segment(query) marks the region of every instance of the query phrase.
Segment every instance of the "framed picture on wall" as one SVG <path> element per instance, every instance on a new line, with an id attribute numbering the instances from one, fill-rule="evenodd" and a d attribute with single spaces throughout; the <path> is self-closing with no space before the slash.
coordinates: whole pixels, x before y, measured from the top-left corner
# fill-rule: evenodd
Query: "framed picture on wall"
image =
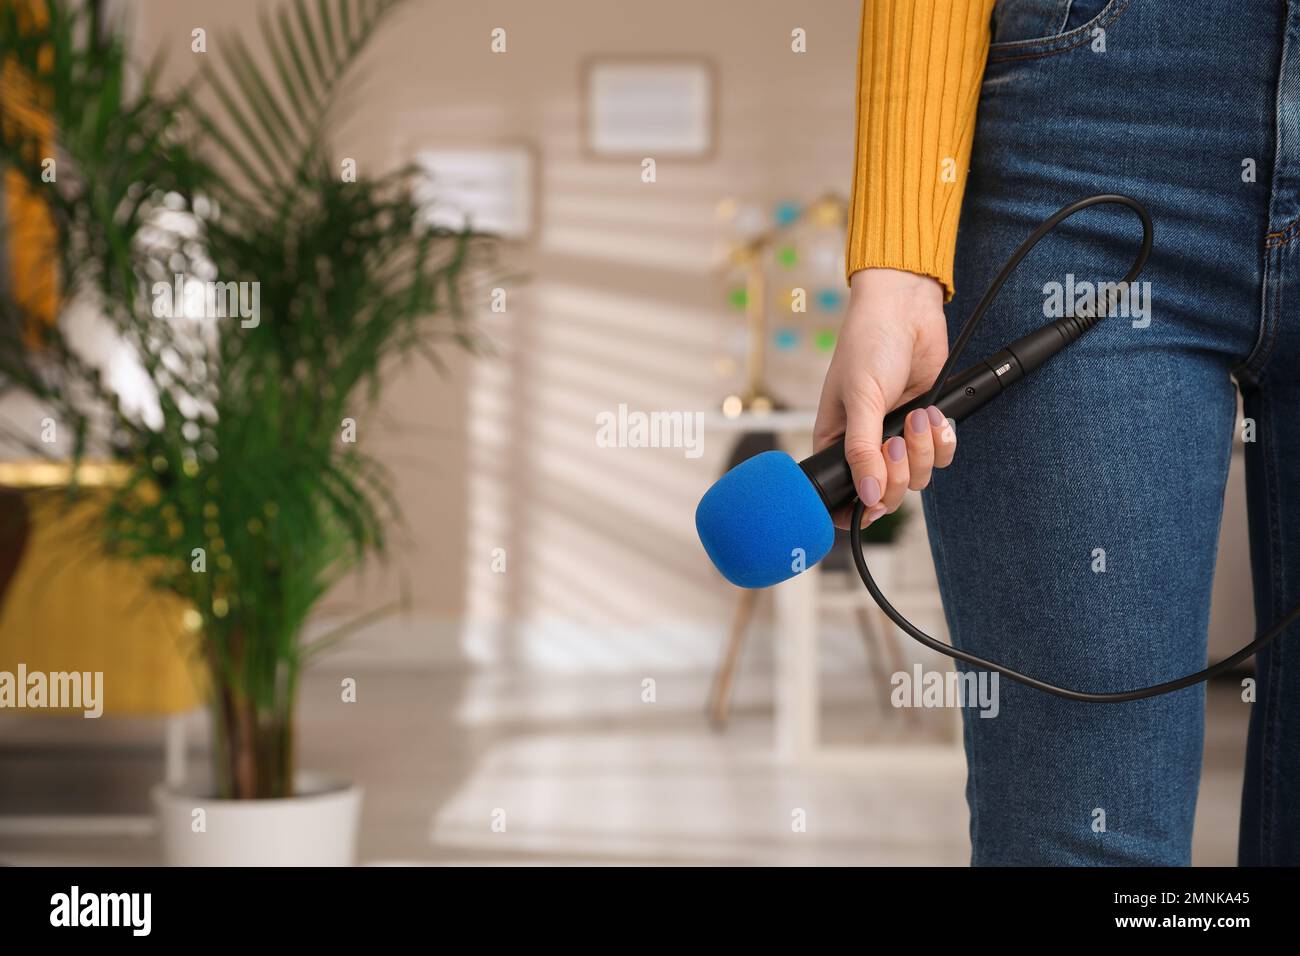
<path id="1" fill-rule="evenodd" d="M 456 229 L 466 226 L 512 240 L 528 240 L 536 230 L 536 163 L 533 149 L 525 145 L 472 147 L 428 147 L 415 151 L 415 161 L 426 176 L 415 195 L 423 205 L 424 218 L 431 224 Z"/>
<path id="2" fill-rule="evenodd" d="M 715 147 L 716 101 L 715 70 L 708 59 L 691 57 L 625 57 L 603 56 L 590 58 L 584 65 L 582 76 L 582 126 L 586 153 L 593 158 L 618 159 L 653 157 L 704 159 L 711 156 Z"/>

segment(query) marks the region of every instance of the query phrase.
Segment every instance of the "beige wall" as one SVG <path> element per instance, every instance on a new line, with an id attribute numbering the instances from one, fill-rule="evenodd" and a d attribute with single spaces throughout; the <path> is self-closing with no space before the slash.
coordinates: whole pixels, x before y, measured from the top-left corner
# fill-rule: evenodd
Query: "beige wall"
<path id="1" fill-rule="evenodd" d="M 624 666 L 633 661 L 709 663 L 729 596 L 699 548 L 693 529 L 693 505 L 726 460 L 727 437 L 706 434 L 704 457 L 690 461 L 680 450 L 596 448 L 595 415 L 624 403 L 634 409 L 713 410 L 728 388 L 713 369 L 719 341 L 735 323 L 721 307 L 721 285 L 712 273 L 723 233 L 714 209 L 726 196 L 770 202 L 814 197 L 829 188 L 847 192 L 851 160 L 858 3 L 854 0 L 815 3 L 567 0 L 492 2 L 413 0 L 384 27 L 343 98 L 345 119 L 333 130 L 337 155 L 356 157 L 362 170 L 392 166 L 423 145 L 530 144 L 538 156 L 540 231 L 536 243 L 505 252 L 532 280 L 511 290 L 509 314 L 492 326 L 497 356 L 470 361 L 456 356 L 448 378 L 419 367 L 395 378 L 381 424 L 362 418 L 362 440 L 374 443 L 395 470 L 409 525 L 397 566 L 408 580 L 416 606 L 408 619 L 390 622 L 362 641 L 363 653 L 422 657 L 461 645 L 489 658 L 544 659 L 562 666 Z M 717 70 L 719 112 L 717 153 L 707 162 L 659 161 L 657 183 L 642 184 L 638 162 L 592 162 L 581 153 L 579 78 L 584 57 L 619 53 L 706 54 Z M 194 69 L 189 31 L 204 26 L 213 58 L 232 34 L 257 35 L 254 1 L 138 0 L 132 11 L 142 54 L 162 47 L 175 77 Z M 366 607 L 396 587 L 393 573 L 374 571 L 360 587 L 332 601 L 335 610 Z M 813 359 L 778 376 L 790 400 L 815 401 L 821 364 Z M 508 53 L 491 54 L 488 35 L 495 26 L 507 29 Z M 491 549 L 507 547 L 507 573 L 490 572 Z M 790 52 L 790 30 L 807 30 L 808 53 Z"/>
<path id="2" fill-rule="evenodd" d="M 511 291 L 509 314 L 486 325 L 496 355 L 472 360 L 453 353 L 447 378 L 421 367 L 395 376 L 381 415 L 362 420 L 363 436 L 393 467 L 407 518 L 391 570 L 371 570 L 329 603 L 333 615 L 376 605 L 395 592 L 401 575 L 413 597 L 413 612 L 364 634 L 351 652 L 363 659 L 506 659 L 582 669 L 710 664 L 732 600 L 694 541 L 693 504 L 726 460 L 728 438 L 707 433 L 704 457 L 689 461 L 679 451 L 597 449 L 594 416 L 621 403 L 647 410 L 712 410 L 731 384 L 713 371 L 720 338 L 736 333 L 712 271 L 724 234 L 714 209 L 727 196 L 767 203 L 847 190 L 852 149 L 858 0 L 782 1 L 576 0 L 409 0 L 377 37 L 343 98 L 334 147 L 365 170 L 395 165 L 424 145 L 525 143 L 538 155 L 539 227 L 536 242 L 506 248 L 506 261 L 533 277 Z M 641 183 L 637 164 L 590 161 L 580 151 L 580 71 L 585 58 L 609 53 L 704 53 L 714 64 L 718 81 L 718 151 L 705 164 L 660 161 L 658 183 Z M 175 78 L 194 69 L 189 30 L 204 25 L 213 54 L 231 34 L 256 35 L 255 0 L 132 0 L 129 6 L 142 52 L 164 50 Z M 1211 642 L 1220 655 L 1244 642 L 1252 618 L 1244 562 L 1244 517 L 1239 475 L 1231 482 Z M 811 358 L 775 369 L 779 392 L 795 404 L 815 402 L 822 362 Z M 909 535 L 911 585 L 924 590 L 932 579 L 919 521 Z M 496 27 L 507 29 L 508 53 L 491 54 L 488 35 Z M 805 56 L 789 52 L 789 33 L 796 26 L 808 31 Z M 491 549 L 507 548 L 507 574 L 490 572 Z"/>
<path id="3" fill-rule="evenodd" d="M 714 209 L 726 197 L 772 202 L 848 189 L 853 123 L 858 0 L 635 3 L 609 0 L 412 0 L 382 30 L 346 91 L 334 137 L 337 154 L 357 158 L 362 171 L 393 166 L 426 145 L 528 144 L 538 155 L 539 231 L 535 242 L 505 250 L 506 261 L 532 277 L 511 289 L 509 313 L 485 324 L 496 354 L 472 360 L 452 352 L 446 378 L 420 366 L 394 375 L 381 413 L 361 416 L 361 437 L 393 467 L 407 520 L 389 569 L 373 568 L 329 601 L 328 618 L 388 601 L 405 579 L 413 609 L 364 633 L 347 654 L 364 661 L 505 660 L 580 669 L 711 665 L 731 597 L 700 551 L 692 526 L 693 505 L 726 460 L 727 437 L 708 433 L 703 458 L 688 460 L 679 450 L 597 449 L 594 416 L 623 404 L 646 410 L 709 410 L 729 388 L 713 369 L 719 341 L 734 329 L 713 272 L 723 234 Z M 706 54 L 717 70 L 719 113 L 717 155 L 703 164 L 660 161 L 655 185 L 641 183 L 637 163 L 591 162 L 581 152 L 579 78 L 585 57 L 616 54 Z M 163 50 L 177 81 L 197 67 L 188 42 L 193 27 L 206 27 L 212 58 L 234 34 L 256 38 L 255 0 L 135 0 L 127 5 L 142 53 Z M 1216 581 L 1215 648 L 1241 644 L 1240 621 L 1249 620 L 1239 479 L 1234 481 L 1223 533 L 1233 570 Z M 815 401 L 822 364 L 815 359 L 789 365 L 775 376 L 782 395 L 799 404 Z M 911 586 L 920 592 L 933 581 L 918 520 L 909 536 Z M 488 34 L 497 26 L 508 30 L 508 53 L 491 54 Z M 788 35 L 795 26 L 808 31 L 808 53 L 791 54 Z M 491 573 L 495 547 L 507 548 L 507 573 Z M 768 652 L 760 641 L 749 663 Z"/>

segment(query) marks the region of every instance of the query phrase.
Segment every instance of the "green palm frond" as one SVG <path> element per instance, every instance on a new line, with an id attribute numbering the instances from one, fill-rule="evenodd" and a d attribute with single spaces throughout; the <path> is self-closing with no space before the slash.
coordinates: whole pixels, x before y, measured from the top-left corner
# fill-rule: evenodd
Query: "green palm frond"
<path id="1" fill-rule="evenodd" d="M 283 728 L 304 654 L 303 625 L 326 592 L 369 555 L 383 555 L 398 508 L 387 471 L 362 442 L 345 441 L 345 420 L 367 421 L 387 369 L 414 356 L 436 361 L 441 344 L 474 345 L 465 292 L 481 260 L 482 236 L 428 227 L 414 195 L 415 169 L 344 182 L 325 142 L 341 88 L 377 28 L 403 0 L 285 0 L 261 13 L 261 57 L 238 37 L 210 54 L 196 86 L 164 94 L 156 62 L 129 94 L 127 53 L 119 35 L 95 38 L 82 4 L 44 0 L 40 22 L 20 22 L 13 6 L 0 1 L 0 62 L 44 94 L 60 157 L 58 185 L 43 183 L 38 162 L 50 145 L 21 124 L 0 122 L 0 167 L 19 171 L 49 199 L 65 292 L 89 291 L 153 388 L 155 408 L 126 407 L 58 325 L 42 329 L 40 350 L 28 349 L 30 318 L 12 301 L 0 299 L 0 380 L 44 402 L 72 434 L 78 460 L 94 439 L 131 467 L 128 482 L 110 496 L 100 535 L 109 552 L 147 567 L 155 587 L 183 596 L 197 610 L 221 728 L 253 734 L 270 781 L 225 782 L 242 795 L 278 795 L 285 785 Z M 148 292 L 180 271 L 257 288 L 259 321 L 247 327 L 233 317 L 201 321 L 155 315 Z M 170 233 L 158 223 L 182 213 L 191 233 Z M 228 741 L 217 752 L 233 759 L 240 744 Z M 262 742 L 262 724 L 278 729 Z"/>
<path id="2" fill-rule="evenodd" d="M 259 15 L 262 43 L 274 72 L 269 74 L 257 66 L 257 58 L 242 39 L 234 40 L 232 55 L 219 57 L 202 74 L 223 109 L 217 116 L 193 104 L 194 113 L 204 130 L 228 147 L 259 199 L 285 207 L 292 204 L 313 164 L 322 160 L 325 124 L 341 83 L 385 17 L 404 0 L 318 0 L 313 10 L 305 0 L 286 0 L 274 12 L 264 9 Z"/>

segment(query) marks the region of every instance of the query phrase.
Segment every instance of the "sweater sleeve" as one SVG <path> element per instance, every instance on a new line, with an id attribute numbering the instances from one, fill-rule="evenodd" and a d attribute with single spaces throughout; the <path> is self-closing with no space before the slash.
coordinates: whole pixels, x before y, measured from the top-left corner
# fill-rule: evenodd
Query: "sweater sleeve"
<path id="1" fill-rule="evenodd" d="M 967 174 L 982 74 L 990 41 L 990 20 L 994 0 L 863 0 L 858 69 L 856 147 L 846 253 L 846 276 L 869 267 L 893 268 L 932 276 L 944 284 L 946 300 L 953 294 L 953 262 L 959 213 Z"/>

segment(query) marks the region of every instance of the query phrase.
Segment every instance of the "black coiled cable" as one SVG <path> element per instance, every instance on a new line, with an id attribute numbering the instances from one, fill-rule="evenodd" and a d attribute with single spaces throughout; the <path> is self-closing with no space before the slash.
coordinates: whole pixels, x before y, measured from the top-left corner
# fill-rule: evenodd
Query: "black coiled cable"
<path id="1" fill-rule="evenodd" d="M 1066 699 L 1094 703 L 1120 703 L 1152 697 L 1179 690 L 1206 680 L 1229 669 L 1257 652 L 1276 638 L 1300 617 L 1299 603 L 1271 627 L 1231 656 L 1198 672 L 1158 684 L 1126 691 L 1093 693 L 1060 687 L 944 643 L 925 633 L 896 610 L 876 585 L 864 558 L 860 531 L 849 534 L 854 562 L 866 588 L 883 612 L 905 633 L 928 648 L 959 661 L 998 673 L 1014 681 Z M 951 374 L 959 357 L 1002 286 L 1036 244 L 1064 220 L 1083 209 L 1099 204 L 1119 204 L 1134 210 L 1143 222 L 1143 241 L 1138 255 L 1122 282 L 1126 288 L 1139 276 L 1152 248 L 1153 228 L 1149 213 L 1138 201 L 1120 194 L 1102 194 L 1089 197 L 1066 206 L 1044 221 L 1021 245 L 1001 269 L 960 331 L 945 363 L 922 405 L 932 405 Z M 854 505 L 850 528 L 859 529 L 866 508 L 859 498 Z M 1110 310 L 1103 307 L 1093 319 L 1098 319 Z"/>

